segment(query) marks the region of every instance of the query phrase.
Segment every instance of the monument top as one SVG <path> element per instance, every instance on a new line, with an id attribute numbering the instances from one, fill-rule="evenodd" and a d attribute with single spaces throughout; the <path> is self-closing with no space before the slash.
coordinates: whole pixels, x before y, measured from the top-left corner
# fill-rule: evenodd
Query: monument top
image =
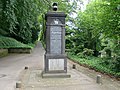
<path id="1" fill-rule="evenodd" d="M 44 15 L 47 17 L 66 17 L 67 15 L 63 12 L 46 12 L 48 13 Z"/>
<path id="2" fill-rule="evenodd" d="M 58 7 L 56 6 L 58 5 L 55 1 L 52 6 L 53 7 L 53 11 L 57 11 Z"/>

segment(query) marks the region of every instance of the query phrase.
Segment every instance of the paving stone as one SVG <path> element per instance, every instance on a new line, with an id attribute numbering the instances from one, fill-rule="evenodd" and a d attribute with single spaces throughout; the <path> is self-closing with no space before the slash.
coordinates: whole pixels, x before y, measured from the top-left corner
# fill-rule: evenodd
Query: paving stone
<path id="1" fill-rule="evenodd" d="M 68 90 L 66 89 L 73 90 L 89 90 L 87 89 L 91 88 L 91 90 L 99 90 L 98 88 L 100 88 L 100 89 L 101 90 L 101 88 L 101 87 L 94 82 L 94 80 L 85 75 L 80 72 L 79 72 L 76 70 L 68 70 L 68 72 L 71 76 L 71 78 L 42 78 L 41 74 L 42 72 L 42 70 L 37 70 L 31 69 L 33 70 L 28 70 L 26 74 L 24 76 L 23 82 L 23 86 L 21 90 Z"/>

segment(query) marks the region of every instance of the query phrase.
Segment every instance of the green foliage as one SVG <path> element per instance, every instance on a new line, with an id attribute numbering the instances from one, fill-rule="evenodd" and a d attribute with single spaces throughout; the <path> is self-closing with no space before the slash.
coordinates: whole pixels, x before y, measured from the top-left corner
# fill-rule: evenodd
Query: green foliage
<path id="1" fill-rule="evenodd" d="M 111 57 L 111 49 L 107 47 L 104 48 L 104 49 L 106 53 L 107 57 Z"/>
<path id="2" fill-rule="evenodd" d="M 115 45 L 117 44 L 113 41 L 119 42 L 120 38 L 120 32 L 119 23 L 118 23 L 120 19 L 119 18 L 120 14 L 118 9 L 117 8 L 119 5 L 120 1 L 118 0 L 114 1 L 102 0 L 91 0 L 91 1 L 87 6 L 86 10 L 82 12 L 80 11 L 78 12 L 78 16 L 75 20 L 75 25 L 77 28 L 74 33 L 73 38 L 73 43 L 75 43 L 75 47 L 80 47 L 78 46 L 82 43 L 84 46 L 84 48 L 88 48 L 94 50 L 94 56 L 98 56 L 100 50 L 104 49 L 104 48 L 101 43 L 102 43 L 102 39 L 104 39 L 108 40 L 109 44 L 107 47 L 111 47 L 109 48 L 114 49 L 113 47 L 117 46 Z M 112 45 L 111 43 L 112 41 Z M 110 56 L 110 53 L 109 54 Z"/>
<path id="3" fill-rule="evenodd" d="M 117 71 L 115 72 L 120 72 L 120 56 L 116 56 L 111 64 L 113 70 Z"/>
<path id="4" fill-rule="evenodd" d="M 12 38 L 0 36 L 0 48 L 34 48 L 32 46 L 24 44 L 20 42 L 19 42 L 16 40 Z"/>
<path id="5" fill-rule="evenodd" d="M 111 49 L 107 47 L 105 49 L 106 53 L 106 57 L 104 57 L 101 63 L 103 65 L 107 66 L 113 70 L 118 73 L 120 72 L 120 66 L 119 68 L 120 64 L 120 48 L 119 50 L 120 46 L 115 47 L 113 50 L 116 50 L 112 52 L 114 53 L 111 54 Z M 112 54 L 112 58 L 111 56 Z"/>
<path id="6" fill-rule="evenodd" d="M 93 51 L 93 50 L 85 48 L 83 50 L 83 55 L 90 56 L 92 56 L 94 52 Z"/>
<path id="7" fill-rule="evenodd" d="M 80 11 L 79 10 L 78 15 L 74 22 L 75 26 L 76 27 L 67 29 L 67 42 L 69 39 L 69 41 L 66 46 L 67 46 L 67 48 L 71 49 L 73 55 L 71 56 L 77 55 L 74 57 L 84 58 L 88 60 L 91 58 L 91 54 L 90 53 L 90 57 L 88 57 L 90 52 L 89 53 L 89 48 L 91 50 L 93 50 L 92 53 L 94 52 L 93 56 L 97 56 L 99 55 L 101 50 L 105 52 L 106 52 L 106 54 L 104 58 L 100 61 L 100 65 L 96 64 L 96 66 L 94 65 L 91 66 L 94 67 L 99 70 L 114 74 L 120 72 L 119 70 L 120 62 L 119 58 L 120 54 L 120 10 L 119 3 L 120 5 L 120 0 L 91 0 L 87 6 L 85 11 Z M 84 50 L 84 48 L 87 48 L 88 50 Z M 86 56 L 83 54 L 85 51 Z M 108 69 L 106 68 L 110 68 L 110 70 Z M 72 49 L 71 46 L 70 47 L 71 44 L 72 46 Z M 81 60 L 80 63 L 82 62 Z M 85 62 L 87 62 L 86 60 Z"/>
<path id="8" fill-rule="evenodd" d="M 34 23 L 41 24 L 39 23 L 38 22 L 38 16 L 42 14 L 46 11 L 47 11 L 47 7 L 45 2 L 43 1 L 45 0 L 39 0 L 41 1 L 35 0 L 17 0 L 19 1 L 13 0 L 1 0 L 0 3 L 1 4 L 0 9 L 0 20 L 1 18 L 0 23 L 0 34 L 5 36 L 9 36 L 15 38 L 15 39 L 24 43 L 30 43 L 34 41 L 35 39 L 35 37 L 33 41 L 32 39 L 33 37 L 38 35 L 39 34 L 33 35 L 32 32 L 35 32 L 36 32 L 36 29 L 38 30 L 39 28 L 38 24 L 37 27 L 37 28 L 34 29 L 35 31 L 33 31 L 33 26 L 34 27 L 36 27 L 36 26 Z"/>
<path id="9" fill-rule="evenodd" d="M 39 33 L 37 32 L 40 32 L 36 29 L 32 28 L 32 43 L 36 43 L 35 42 L 38 38 Z"/>
<path id="10" fill-rule="evenodd" d="M 73 54 L 73 53 L 70 52 L 66 54 L 69 56 L 67 57 L 74 61 L 79 63 L 79 64 L 90 68 L 103 73 L 114 75 L 116 77 L 120 77 L 120 72 L 118 71 L 113 70 L 115 69 L 110 68 L 110 66 L 109 65 L 105 65 L 101 64 L 102 61 L 103 60 L 97 57 L 90 57 L 89 59 L 85 57 L 86 58 L 82 58 L 78 56 Z M 119 68 L 119 70 L 120 70 L 120 69 Z"/>

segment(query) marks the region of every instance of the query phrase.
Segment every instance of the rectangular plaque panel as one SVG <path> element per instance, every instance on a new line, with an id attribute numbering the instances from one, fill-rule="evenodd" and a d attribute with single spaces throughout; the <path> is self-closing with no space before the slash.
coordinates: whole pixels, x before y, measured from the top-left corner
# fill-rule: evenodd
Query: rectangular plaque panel
<path id="1" fill-rule="evenodd" d="M 50 53 L 53 54 L 61 54 L 61 50 L 62 46 L 61 48 L 62 43 L 61 45 L 62 38 L 61 40 L 62 28 L 59 26 L 51 26 L 50 31 Z"/>
<path id="2" fill-rule="evenodd" d="M 49 69 L 50 71 L 55 70 L 64 70 L 64 59 L 49 59 Z"/>
<path id="3" fill-rule="evenodd" d="M 51 44 L 50 51 L 51 54 L 60 54 L 61 52 L 61 40 L 51 40 Z"/>

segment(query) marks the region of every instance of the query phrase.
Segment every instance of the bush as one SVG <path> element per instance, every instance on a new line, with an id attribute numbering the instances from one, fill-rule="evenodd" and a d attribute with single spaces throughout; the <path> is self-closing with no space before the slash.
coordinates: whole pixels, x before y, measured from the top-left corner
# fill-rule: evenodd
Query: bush
<path id="1" fill-rule="evenodd" d="M 108 63 L 110 64 L 104 64 L 104 62 L 102 62 L 106 59 L 101 60 L 103 59 L 97 57 L 93 57 L 89 56 L 90 57 L 89 60 L 85 57 L 84 59 L 82 56 L 82 58 L 77 55 L 74 54 L 70 52 L 67 54 L 68 58 L 69 58 L 74 61 L 80 64 L 81 65 L 88 67 L 97 71 L 101 71 L 100 72 L 113 75 L 117 77 L 120 77 L 120 65 L 117 63 L 120 63 L 120 57 L 116 58 L 117 61 L 113 63 L 115 65 L 111 66 L 113 65 L 111 64 L 113 60 L 111 58 L 110 61 L 112 61 Z M 81 55 L 83 54 L 78 54 Z"/>
<path id="2" fill-rule="evenodd" d="M 76 55 L 81 58 L 85 58 L 85 55 L 84 57 L 83 52 L 82 54 L 81 52 Z"/>
<path id="3" fill-rule="evenodd" d="M 104 49 L 106 53 L 107 57 L 111 57 L 111 49 L 107 47 L 104 48 Z"/>
<path id="4" fill-rule="evenodd" d="M 92 56 L 94 54 L 93 50 L 86 48 L 84 48 L 83 51 L 83 55 L 88 56 Z"/>
<path id="5" fill-rule="evenodd" d="M 38 35 L 39 33 L 38 32 L 40 31 L 34 28 L 32 28 L 32 43 L 33 43 L 37 42 L 35 41 L 38 40 Z"/>
<path id="6" fill-rule="evenodd" d="M 120 72 L 120 56 L 117 55 L 114 59 L 111 64 L 112 69 L 116 71 L 116 72 Z"/>
<path id="7" fill-rule="evenodd" d="M 0 48 L 32 48 L 32 46 L 27 45 L 17 41 L 18 40 L 12 39 L 14 38 L 0 36 Z"/>
<path id="8" fill-rule="evenodd" d="M 65 45 L 66 49 L 70 49 L 74 47 L 72 44 L 72 42 L 68 39 L 66 39 L 66 44 Z"/>

